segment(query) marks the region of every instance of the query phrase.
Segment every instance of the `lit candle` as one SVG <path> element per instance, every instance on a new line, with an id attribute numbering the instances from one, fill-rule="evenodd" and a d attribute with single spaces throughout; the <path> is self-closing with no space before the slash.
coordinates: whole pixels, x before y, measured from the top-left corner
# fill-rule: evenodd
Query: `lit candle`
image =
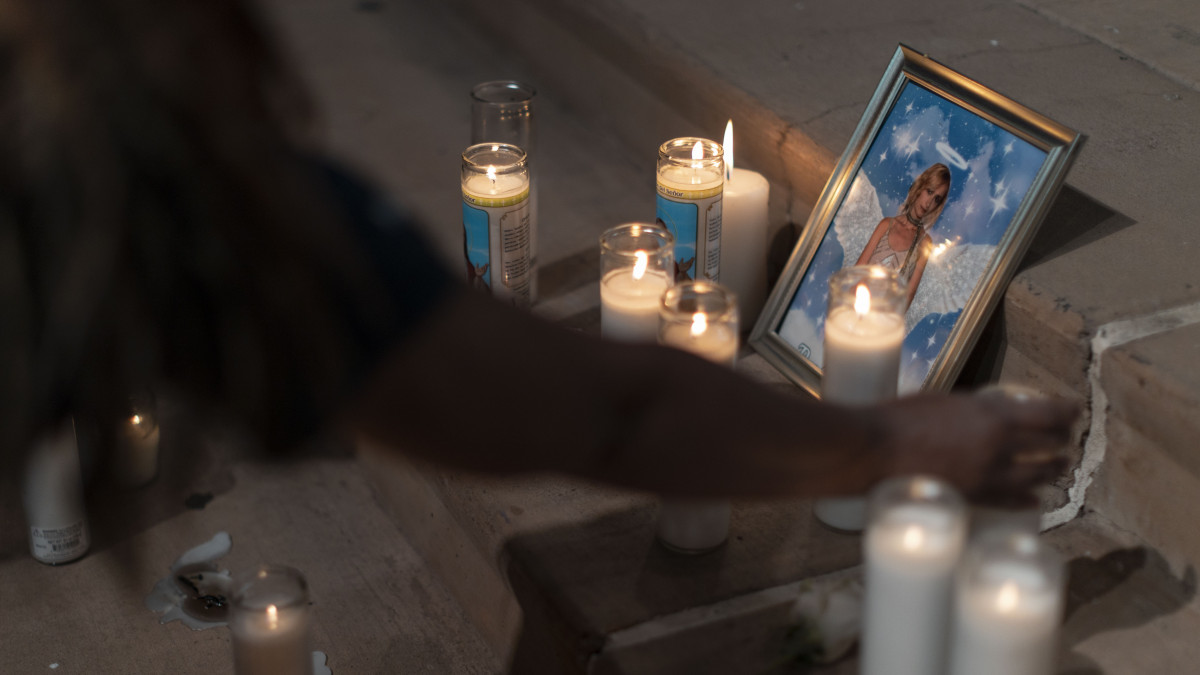
<path id="1" fill-rule="evenodd" d="M 901 345 L 904 337 L 904 319 L 905 287 L 894 272 L 879 266 L 861 266 L 842 269 L 831 277 L 828 313 L 824 328 L 824 357 L 822 383 L 822 398 L 830 402 L 853 405 L 867 405 L 894 398 L 897 394 Z M 814 514 L 824 523 L 841 530 L 856 531 L 863 529 L 865 517 L 865 503 L 861 496 L 818 500 L 814 505 Z"/>
<path id="2" fill-rule="evenodd" d="M 732 368 L 735 364 L 738 344 L 738 313 L 735 297 L 729 290 L 717 284 L 699 281 L 682 283 L 667 291 L 661 304 L 659 343 L 694 353 L 709 360 Z M 732 505 L 726 500 L 664 500 L 659 513 L 657 538 L 665 547 L 678 552 L 695 554 L 717 549 L 727 538 Z"/>
<path id="3" fill-rule="evenodd" d="M 236 579 L 231 626 L 235 675 L 312 675 L 312 657 L 309 644 L 309 618 L 307 586 L 303 576 L 297 571 L 287 567 L 270 565 L 258 568 L 249 575 Z"/>
<path id="4" fill-rule="evenodd" d="M 720 281 L 722 222 L 722 197 L 725 179 L 722 147 L 715 142 L 698 138 L 677 138 L 660 145 L 657 172 L 656 218 L 675 238 L 675 280 L 690 279 Z"/>
<path id="5" fill-rule="evenodd" d="M 601 333 L 603 338 L 633 342 L 655 342 L 658 336 L 659 308 L 663 294 L 673 283 L 673 240 L 669 232 L 656 225 L 633 223 L 611 228 L 601 236 Z"/>
<path id="6" fill-rule="evenodd" d="M 861 672 L 865 675 L 937 675 L 943 671 L 955 568 L 960 557 L 966 533 L 965 505 L 951 487 L 934 479 L 916 477 L 892 479 L 878 486 L 871 495 L 871 521 L 864 538 L 865 578 L 865 602 Z"/>
<path id="7" fill-rule="evenodd" d="M 524 151 L 515 146 L 500 143 L 470 145 L 462 155 L 461 183 L 463 202 L 464 251 L 468 282 L 471 286 L 488 290 L 496 297 L 519 307 L 529 307 L 532 302 L 533 261 L 529 203 L 530 179 Z"/>
<path id="8" fill-rule="evenodd" d="M 152 409 L 144 404 L 134 408 L 133 413 L 119 424 L 119 431 L 114 460 L 114 477 L 122 486 L 131 487 L 144 485 L 154 478 L 158 468 L 160 430 Z"/>
<path id="9" fill-rule="evenodd" d="M 721 283 L 732 290 L 737 297 L 744 324 L 752 326 L 765 301 L 767 287 L 766 268 L 767 252 L 769 183 L 760 173 L 734 167 L 733 128 L 731 119 L 726 126 L 723 144 L 726 176 L 722 200 Z"/>
<path id="10" fill-rule="evenodd" d="M 1041 544 L 1034 534 L 1012 533 L 999 536 L 983 536 L 970 546 L 958 578 L 953 636 L 949 671 L 951 675 L 1049 675 L 1055 671 L 1059 629 L 1063 608 L 1063 567 L 1060 559 Z"/>

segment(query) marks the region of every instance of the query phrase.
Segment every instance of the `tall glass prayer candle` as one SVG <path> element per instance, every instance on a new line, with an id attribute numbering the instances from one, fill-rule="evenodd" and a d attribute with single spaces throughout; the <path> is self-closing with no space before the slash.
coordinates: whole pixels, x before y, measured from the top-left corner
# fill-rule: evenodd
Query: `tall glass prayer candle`
<path id="1" fill-rule="evenodd" d="M 534 109 L 536 89 L 528 84 L 511 80 L 499 80 L 480 83 L 471 89 L 471 144 L 494 143 L 504 143 L 517 146 L 525 152 L 530 176 L 529 217 L 530 223 L 530 301 L 536 303 L 538 295 L 538 174 L 536 164 Z"/>
<path id="2" fill-rule="evenodd" d="M 961 556 L 966 534 L 966 508 L 962 499 L 952 487 L 934 478 L 917 476 L 893 478 L 875 487 L 870 495 L 869 522 L 864 538 L 865 592 L 860 672 L 864 675 L 940 675 L 944 670 L 955 569 Z"/>
<path id="3" fill-rule="evenodd" d="M 869 405 L 894 398 L 897 394 L 901 345 L 904 337 L 906 300 L 906 286 L 894 271 L 880 266 L 853 266 L 834 273 L 830 278 L 828 312 L 824 327 L 824 357 L 822 381 L 822 399 L 830 402 L 851 405 Z M 863 529 L 865 519 L 865 502 L 860 496 L 817 500 L 813 512 L 821 522 L 841 530 L 856 531 Z"/>
<path id="4" fill-rule="evenodd" d="M 234 671 L 236 675 L 312 675 L 312 658 L 309 640 L 309 613 L 307 584 L 302 574 L 293 568 L 276 565 L 264 565 L 235 578 L 231 620 L 230 625 L 234 657 Z"/>
<path id="5" fill-rule="evenodd" d="M 735 366 L 738 344 L 738 310 L 734 295 L 726 288 L 710 282 L 695 281 L 680 283 L 667 291 L 662 300 L 659 334 L 659 343 L 678 348 L 731 368 Z M 664 500 L 660 510 L 657 531 L 658 540 L 666 547 L 677 552 L 695 554 L 713 550 L 727 540 L 732 505 L 726 500 Z M 689 392 L 681 395 L 703 395 Z"/>
<path id="6" fill-rule="evenodd" d="M 712 141 L 698 138 L 686 137 L 673 139 L 662 144 L 658 153 L 656 218 L 675 238 L 675 277 L 677 281 L 690 280 L 720 281 L 722 221 L 722 198 L 725 178 L 722 146 Z"/>
<path id="7" fill-rule="evenodd" d="M 734 167 L 733 124 L 729 121 L 726 128 L 723 144 L 726 171 L 722 202 L 721 283 L 732 290 L 737 297 L 744 324 L 753 325 L 765 301 L 767 289 L 766 261 L 767 257 L 769 183 L 761 173 Z"/>
<path id="8" fill-rule="evenodd" d="M 124 487 L 136 487 L 151 482 L 158 470 L 160 432 L 157 420 L 156 407 L 152 398 L 144 395 L 132 401 L 127 415 L 119 421 L 113 466 L 114 480 Z"/>
<path id="9" fill-rule="evenodd" d="M 22 493 L 29 532 L 31 553 L 36 560 L 52 565 L 70 562 L 84 556 L 90 545 L 90 534 L 84 505 L 79 454 L 74 423 L 69 418 L 60 427 L 37 440 L 27 461 L 22 486 Z"/>
<path id="10" fill-rule="evenodd" d="M 471 286 L 489 290 L 496 297 L 523 309 L 532 305 L 532 245 L 529 207 L 530 179 L 524 151 L 510 144 L 485 143 L 469 146 L 462 155 L 461 181 L 463 201 L 464 252 L 468 282 Z"/>
<path id="11" fill-rule="evenodd" d="M 659 312 L 662 296 L 673 283 L 673 237 L 663 228 L 653 224 L 629 223 L 609 229 L 600 237 L 601 285 L 601 334 L 605 339 L 652 343 L 658 340 Z"/>
<path id="12" fill-rule="evenodd" d="M 1001 529 L 980 535 L 969 546 L 958 572 L 949 671 L 950 675 L 1049 675 L 1055 671 L 1059 631 L 1062 618 L 1065 574 L 1061 558 L 1031 533 Z"/>

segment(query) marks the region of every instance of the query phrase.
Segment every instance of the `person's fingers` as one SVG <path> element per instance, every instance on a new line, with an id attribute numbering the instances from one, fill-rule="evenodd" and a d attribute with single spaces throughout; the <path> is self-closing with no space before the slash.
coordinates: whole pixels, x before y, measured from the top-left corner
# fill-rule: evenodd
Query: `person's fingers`
<path id="1" fill-rule="evenodd" d="M 1039 399 L 1028 399 L 1006 398 L 1001 402 L 996 403 L 1005 418 L 1010 424 L 1033 429 L 1052 430 L 1060 434 L 1065 434 L 1069 437 L 1070 429 L 1079 415 L 1079 407 L 1076 403 L 1062 399 L 1043 398 Z"/>

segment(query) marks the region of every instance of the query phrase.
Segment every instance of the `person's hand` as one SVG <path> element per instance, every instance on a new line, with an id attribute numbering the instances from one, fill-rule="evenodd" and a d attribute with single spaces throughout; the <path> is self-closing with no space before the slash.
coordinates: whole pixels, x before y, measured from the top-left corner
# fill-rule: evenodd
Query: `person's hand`
<path id="1" fill-rule="evenodd" d="M 1064 400 L 1024 396 L 1008 396 L 998 390 L 974 395 L 919 395 L 900 399 L 879 407 L 881 442 L 890 461 L 890 473 L 897 475 L 921 473 L 938 476 L 957 486 L 968 498 L 993 504 L 1014 503 L 1029 499 L 1030 488 L 1057 478 L 1066 467 L 1065 448 L 1072 436 L 1072 426 L 1078 415 L 1078 405 Z"/>

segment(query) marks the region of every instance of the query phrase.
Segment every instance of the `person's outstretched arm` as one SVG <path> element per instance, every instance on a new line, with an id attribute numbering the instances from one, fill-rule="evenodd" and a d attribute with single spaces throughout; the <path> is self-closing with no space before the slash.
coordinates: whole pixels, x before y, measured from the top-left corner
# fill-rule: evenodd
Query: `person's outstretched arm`
<path id="1" fill-rule="evenodd" d="M 891 474 L 923 472 L 943 476 L 968 492 L 1024 487 L 1053 478 L 1062 467 L 1057 453 L 1067 441 L 1075 407 L 1062 403 L 1021 403 L 967 396 L 920 396 L 877 407 L 847 408 L 780 395 L 727 369 L 682 352 L 660 347 L 610 343 L 556 327 L 474 292 L 456 288 L 413 336 L 386 356 L 352 405 L 350 423 L 374 440 L 451 465 L 486 472 L 557 471 L 628 487 L 691 496 L 817 496 L 856 493 Z"/>

